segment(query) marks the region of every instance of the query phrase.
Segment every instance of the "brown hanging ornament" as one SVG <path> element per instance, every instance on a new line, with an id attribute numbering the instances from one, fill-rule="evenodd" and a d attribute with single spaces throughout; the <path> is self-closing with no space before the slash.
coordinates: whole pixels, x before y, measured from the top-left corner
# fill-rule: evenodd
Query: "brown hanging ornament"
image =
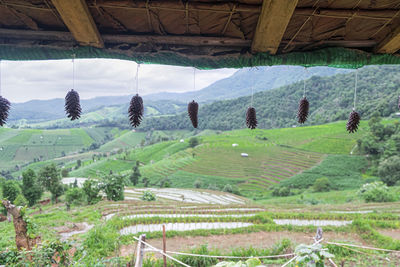
<path id="1" fill-rule="evenodd" d="M 306 121 L 308 117 L 309 111 L 309 102 L 305 96 L 300 100 L 298 111 L 297 118 L 298 116 L 298 121 L 300 124 L 304 124 Z"/>
<path id="2" fill-rule="evenodd" d="M 0 97 L 0 126 L 2 126 L 6 123 L 9 113 L 9 111 L 11 104 L 7 99 L 1 96 Z"/>
<path id="3" fill-rule="evenodd" d="M 138 127 L 142 121 L 144 109 L 143 100 L 137 93 L 135 96 L 133 96 L 130 102 L 129 111 L 128 109 L 130 124 L 134 127 Z"/>
<path id="4" fill-rule="evenodd" d="M 247 109 L 246 116 L 246 123 L 247 127 L 251 129 L 255 129 L 257 126 L 256 111 L 254 107 L 250 107 Z"/>
<path id="5" fill-rule="evenodd" d="M 77 92 L 73 89 L 71 89 L 67 94 L 65 98 L 65 110 L 68 118 L 72 119 L 70 120 L 72 121 L 80 118 L 82 110 L 80 104 L 80 98 L 78 92 Z"/>
<path id="6" fill-rule="evenodd" d="M 346 127 L 348 132 L 351 133 L 357 132 L 360 122 L 361 118 L 359 114 L 359 113 L 354 110 L 350 113 L 349 118 L 349 119 L 347 123 L 347 127 Z"/>
<path id="7" fill-rule="evenodd" d="M 198 110 L 199 106 L 198 103 L 193 100 L 193 101 L 188 104 L 188 114 L 194 128 L 197 128 L 198 126 Z"/>

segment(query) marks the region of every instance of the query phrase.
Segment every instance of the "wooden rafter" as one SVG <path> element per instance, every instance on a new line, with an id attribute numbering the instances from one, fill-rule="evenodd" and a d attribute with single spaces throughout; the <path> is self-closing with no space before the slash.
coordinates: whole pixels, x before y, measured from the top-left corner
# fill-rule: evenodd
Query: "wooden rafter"
<path id="1" fill-rule="evenodd" d="M 102 48 L 104 47 L 104 44 L 96 26 L 92 17 L 84 0 L 52 0 L 53 4 L 57 10 L 65 24 L 68 28 L 74 37 L 76 41 L 83 45 L 92 46 Z"/>
<path id="2" fill-rule="evenodd" d="M 378 53 L 387 53 L 391 54 L 395 53 L 400 50 L 400 27 L 397 27 L 395 30 L 382 41 L 379 43 L 375 50 Z"/>
<path id="3" fill-rule="evenodd" d="M 293 14 L 299 0 L 264 0 L 262 6 L 261 14 L 260 14 L 255 32 L 252 44 L 252 52 L 268 52 L 275 55 L 277 51 L 288 24 Z"/>

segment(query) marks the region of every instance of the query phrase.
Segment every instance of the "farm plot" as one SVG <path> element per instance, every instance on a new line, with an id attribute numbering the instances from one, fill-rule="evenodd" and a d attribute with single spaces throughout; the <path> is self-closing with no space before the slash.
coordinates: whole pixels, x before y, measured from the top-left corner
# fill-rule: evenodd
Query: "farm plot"
<path id="1" fill-rule="evenodd" d="M 246 199 L 232 194 L 220 192 L 215 192 L 207 190 L 195 190 L 172 188 L 138 188 L 134 189 L 125 189 L 125 199 L 137 200 L 141 197 L 144 191 L 149 191 L 155 194 L 157 199 L 167 201 L 174 201 L 187 203 L 208 204 L 227 205 L 232 204 L 236 204 L 243 205 L 247 203 Z"/>
<path id="2" fill-rule="evenodd" d="M 264 188 L 268 187 L 272 184 L 277 183 L 317 164 L 323 157 L 323 155 L 316 153 L 299 151 L 272 146 L 254 148 L 249 148 L 245 147 L 240 149 L 233 147 L 214 147 L 204 146 L 196 149 L 196 161 L 182 168 L 183 171 L 198 174 L 206 174 L 233 179 L 237 179 L 241 187 L 245 188 L 249 186 L 254 186 Z M 250 156 L 246 157 L 241 157 L 241 152 L 245 152 Z"/>

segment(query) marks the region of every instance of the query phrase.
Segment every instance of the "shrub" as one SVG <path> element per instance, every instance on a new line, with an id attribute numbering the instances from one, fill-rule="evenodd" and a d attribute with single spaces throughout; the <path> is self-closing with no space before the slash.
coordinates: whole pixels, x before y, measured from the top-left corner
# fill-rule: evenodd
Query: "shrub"
<path id="1" fill-rule="evenodd" d="M 282 197 L 291 195 L 291 191 L 290 188 L 286 187 L 277 187 L 272 191 L 272 195 L 275 196 L 280 196 Z"/>
<path id="2" fill-rule="evenodd" d="M 83 204 L 85 198 L 85 194 L 83 190 L 77 187 L 75 188 L 76 187 L 72 188 L 71 188 L 66 191 L 65 196 L 66 203 L 69 205 L 73 204 L 74 205 L 79 205 Z"/>
<path id="3" fill-rule="evenodd" d="M 163 178 L 165 179 L 161 180 L 160 185 L 161 188 L 170 188 L 171 186 L 170 180 L 167 178 Z"/>
<path id="4" fill-rule="evenodd" d="M 196 180 L 194 183 L 194 187 L 197 188 L 201 188 L 202 187 L 202 183 L 201 180 Z"/>
<path id="5" fill-rule="evenodd" d="M 5 198 L 11 202 L 15 202 L 14 201 L 20 193 L 20 188 L 16 181 L 10 180 L 9 180 L 5 182 L 2 187 L 2 192 L 3 198 Z"/>
<path id="6" fill-rule="evenodd" d="M 381 179 L 381 180 L 389 186 L 391 186 L 395 185 L 397 181 L 400 181 L 400 157 L 398 156 L 394 156 L 382 161 L 379 165 L 378 172 Z"/>
<path id="7" fill-rule="evenodd" d="M 141 197 L 142 200 L 147 201 L 155 201 L 156 199 L 156 198 L 155 194 L 150 191 L 144 191 L 142 196 Z"/>
<path id="8" fill-rule="evenodd" d="M 62 177 L 68 177 L 69 173 L 68 169 L 64 169 L 66 168 L 62 169 L 61 174 Z"/>
<path id="9" fill-rule="evenodd" d="M 358 195 L 367 202 L 388 202 L 395 201 L 395 199 L 394 195 L 389 192 L 389 189 L 384 183 L 380 182 L 373 182 L 375 183 L 371 183 L 365 184 L 363 185 L 358 192 Z"/>
<path id="10" fill-rule="evenodd" d="M 13 204 L 17 206 L 27 206 L 28 204 L 28 200 L 23 196 L 25 195 L 19 194 L 14 201 Z"/>
<path id="11" fill-rule="evenodd" d="M 330 191 L 331 187 L 331 184 L 328 178 L 324 177 L 316 180 L 313 185 L 313 190 L 316 192 L 326 192 Z"/>
<path id="12" fill-rule="evenodd" d="M 61 196 L 64 190 L 59 173 L 55 164 L 53 162 L 53 164 L 43 167 L 40 171 L 38 177 L 39 175 L 39 181 L 42 185 L 45 188 L 50 192 L 52 196 L 51 197 L 53 201 L 57 202 L 58 197 Z"/>
<path id="13" fill-rule="evenodd" d="M 94 204 L 98 202 L 101 198 L 99 195 L 99 193 L 101 189 L 99 184 L 97 180 L 93 180 L 89 179 L 85 181 L 82 188 L 84 193 L 86 197 L 86 200 L 88 204 Z"/>
<path id="14" fill-rule="evenodd" d="M 198 138 L 194 137 L 193 137 L 189 139 L 189 146 L 192 148 L 196 147 L 199 143 L 199 142 Z"/>
<path id="15" fill-rule="evenodd" d="M 232 186 L 230 184 L 226 184 L 223 189 L 223 192 L 227 192 L 232 193 L 233 191 Z"/>
<path id="16" fill-rule="evenodd" d="M 123 176 L 115 175 L 111 175 L 106 178 L 104 186 L 104 191 L 106 195 L 108 200 L 118 201 L 123 200 L 124 200 L 124 178 Z"/>

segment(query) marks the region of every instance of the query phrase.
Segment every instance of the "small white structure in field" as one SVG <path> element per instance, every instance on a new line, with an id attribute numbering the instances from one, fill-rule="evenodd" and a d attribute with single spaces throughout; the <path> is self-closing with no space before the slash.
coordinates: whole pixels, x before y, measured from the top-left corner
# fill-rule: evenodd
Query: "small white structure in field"
<path id="1" fill-rule="evenodd" d="M 180 139 L 180 143 L 183 143 L 184 141 L 184 139 Z"/>
<path id="2" fill-rule="evenodd" d="M 241 153 L 241 156 L 243 157 L 247 157 L 250 156 L 246 153 Z"/>
<path id="3" fill-rule="evenodd" d="M 232 144 L 232 147 L 237 147 L 238 145 L 239 144 L 234 144 L 236 143 Z"/>

